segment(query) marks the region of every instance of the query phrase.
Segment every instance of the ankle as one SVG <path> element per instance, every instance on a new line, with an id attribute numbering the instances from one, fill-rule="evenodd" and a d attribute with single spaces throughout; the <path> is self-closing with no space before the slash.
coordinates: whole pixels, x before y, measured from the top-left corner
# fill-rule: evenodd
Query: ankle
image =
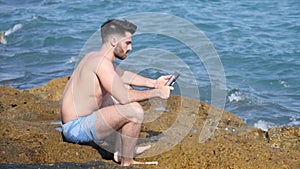
<path id="1" fill-rule="evenodd" d="M 132 158 L 128 158 L 122 157 L 121 164 L 121 166 L 131 166 L 129 165 L 134 163 L 134 161 Z"/>

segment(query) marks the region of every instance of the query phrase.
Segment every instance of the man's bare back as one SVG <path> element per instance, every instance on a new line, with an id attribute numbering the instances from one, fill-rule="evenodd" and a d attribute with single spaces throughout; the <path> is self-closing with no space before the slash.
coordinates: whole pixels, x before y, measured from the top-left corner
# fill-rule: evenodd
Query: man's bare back
<path id="1" fill-rule="evenodd" d="M 92 52 L 85 56 L 75 70 L 68 83 L 66 87 L 63 95 L 62 104 L 62 122 L 66 123 L 80 116 L 85 116 L 90 114 L 99 109 L 103 106 L 103 100 L 110 101 L 110 96 L 106 90 L 101 86 L 101 82 L 99 78 L 96 73 L 97 68 L 99 63 L 108 64 L 113 64 L 110 62 L 98 52 Z"/>

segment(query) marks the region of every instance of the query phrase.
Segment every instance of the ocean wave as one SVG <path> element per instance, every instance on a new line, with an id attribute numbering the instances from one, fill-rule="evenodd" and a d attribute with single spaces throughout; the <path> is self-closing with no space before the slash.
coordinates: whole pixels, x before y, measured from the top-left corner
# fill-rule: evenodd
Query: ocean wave
<path id="1" fill-rule="evenodd" d="M 6 31 L 3 32 L 5 33 L 0 33 L 0 43 L 4 44 L 5 45 L 7 44 L 7 40 L 4 38 L 6 37 L 21 29 L 23 26 L 22 24 L 15 24 L 14 26 Z"/>
<path id="2" fill-rule="evenodd" d="M 254 127 L 260 128 L 261 129 L 265 131 L 266 131 L 271 128 L 276 127 L 281 127 L 286 125 L 291 126 L 300 126 L 300 116 L 298 115 L 293 115 L 288 119 L 291 121 L 285 124 L 279 125 L 276 123 L 269 121 L 262 120 L 258 120 L 258 121 L 254 123 Z"/>
<path id="3" fill-rule="evenodd" d="M 241 93 L 238 89 L 235 89 L 231 90 L 228 94 L 228 98 L 229 102 L 237 102 L 245 99 L 243 98 L 245 97 L 242 97 Z"/>
<path id="4" fill-rule="evenodd" d="M 78 57 L 72 56 L 74 57 L 71 57 L 68 61 L 67 59 L 66 64 L 78 63 L 77 62 L 81 59 Z"/>
<path id="5" fill-rule="evenodd" d="M 293 115 L 295 116 L 291 116 L 289 120 L 291 121 L 287 124 L 289 125 L 294 126 L 300 126 L 300 115 Z"/>
<path id="6" fill-rule="evenodd" d="M 62 0 L 44 0 L 41 2 L 41 6 L 48 6 L 46 7 L 53 5 L 57 5 L 62 3 Z"/>
<path id="7" fill-rule="evenodd" d="M 6 31 L 5 31 L 4 35 L 7 36 L 8 36 L 13 33 L 22 28 L 24 26 L 21 24 L 17 24 L 15 25 L 10 29 L 9 29 Z"/>
<path id="8" fill-rule="evenodd" d="M 262 120 L 257 121 L 259 122 L 254 123 L 254 127 L 260 128 L 261 129 L 265 131 L 269 130 L 268 129 L 276 126 L 275 123 Z"/>
<path id="9" fill-rule="evenodd" d="M 68 46 L 72 46 L 76 44 L 76 43 L 80 41 L 81 40 L 72 36 L 55 37 L 49 36 L 51 37 L 46 37 L 44 40 L 43 47 L 56 46 L 63 46 L 61 45 Z"/>

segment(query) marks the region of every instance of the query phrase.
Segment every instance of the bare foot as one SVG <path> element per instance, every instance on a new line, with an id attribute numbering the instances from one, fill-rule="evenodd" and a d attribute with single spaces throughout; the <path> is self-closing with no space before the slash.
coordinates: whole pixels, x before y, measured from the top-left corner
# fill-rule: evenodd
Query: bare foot
<path id="1" fill-rule="evenodd" d="M 151 148 L 151 145 L 146 145 L 148 146 L 140 146 L 136 147 L 135 154 L 136 155 L 138 155 Z M 117 152 L 115 152 L 114 155 L 113 159 L 116 163 L 120 163 L 121 161 L 121 153 Z"/>
<path id="2" fill-rule="evenodd" d="M 114 155 L 113 159 L 116 163 L 120 164 L 121 160 L 121 154 L 119 152 L 115 152 Z"/>
<path id="3" fill-rule="evenodd" d="M 136 151 L 135 154 L 138 155 L 151 148 L 151 145 L 146 145 L 148 146 L 140 146 L 136 147 Z"/>

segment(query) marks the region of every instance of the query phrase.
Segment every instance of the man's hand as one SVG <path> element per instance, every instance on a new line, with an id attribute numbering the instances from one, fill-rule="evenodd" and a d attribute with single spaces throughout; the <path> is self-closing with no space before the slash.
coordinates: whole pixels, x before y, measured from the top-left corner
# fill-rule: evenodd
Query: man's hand
<path id="1" fill-rule="evenodd" d="M 168 75 L 166 76 L 162 76 L 158 78 L 155 82 L 155 84 L 154 88 L 160 88 L 164 86 L 165 86 L 165 85 L 171 77 L 173 75 Z"/>
<path id="2" fill-rule="evenodd" d="M 159 97 L 163 99 L 168 99 L 170 96 L 170 91 L 175 89 L 171 86 L 160 86 L 162 87 L 158 88 L 159 92 Z"/>

